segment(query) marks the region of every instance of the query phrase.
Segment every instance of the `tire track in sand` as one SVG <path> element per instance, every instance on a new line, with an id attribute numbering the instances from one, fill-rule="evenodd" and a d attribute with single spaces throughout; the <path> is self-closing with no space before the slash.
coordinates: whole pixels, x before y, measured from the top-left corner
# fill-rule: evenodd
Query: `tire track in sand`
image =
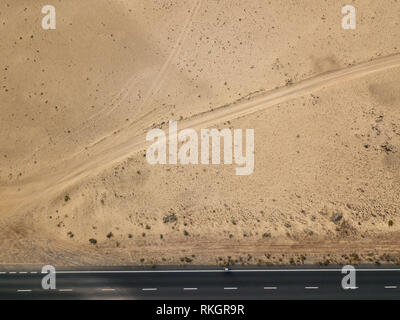
<path id="1" fill-rule="evenodd" d="M 172 50 L 163 64 L 155 79 L 152 83 L 143 100 L 139 105 L 137 112 L 140 112 L 148 103 L 150 99 L 160 88 L 167 74 L 168 69 L 179 54 L 187 37 L 194 18 L 195 18 L 202 4 L 202 0 L 197 0 L 193 5 L 189 11 L 190 13 L 185 21 L 184 25 Z M 127 80 L 125 85 L 114 98 L 111 98 L 110 104 L 112 108 L 104 107 L 86 120 L 78 127 L 74 129 L 73 134 L 75 136 L 79 135 L 79 133 L 93 125 L 99 120 L 107 118 L 111 113 L 121 106 L 121 104 L 127 100 L 131 93 L 133 88 L 145 77 L 142 73 L 139 77 L 136 74 Z M 130 127 L 132 124 L 136 123 L 150 114 L 151 114 L 151 111 L 138 118 L 130 122 L 126 127 Z M 101 138 L 91 143 L 89 147 L 98 144 L 105 139 Z M 60 143 L 64 142 L 68 139 L 71 139 L 71 136 L 67 136 L 57 142 Z M 35 150 L 33 154 L 38 152 L 44 148 L 40 147 Z"/>
<path id="2" fill-rule="evenodd" d="M 113 165 L 122 161 L 131 155 L 145 148 L 148 144 L 145 139 L 145 135 L 139 136 L 133 136 L 126 131 L 107 139 L 90 150 L 86 157 L 73 155 L 58 164 L 52 172 L 48 169 L 44 169 L 29 178 L 24 185 L 2 188 L 1 193 L 0 211 L 8 207 L 19 207 L 39 199 L 43 194 L 47 197 L 51 195 L 57 196 L 61 191 L 77 183 L 86 177 L 96 174 Z M 322 74 L 289 86 L 282 87 L 265 93 L 252 99 L 238 102 L 196 115 L 179 123 L 179 129 L 191 128 L 195 129 L 206 128 L 224 121 L 231 120 L 261 111 L 316 91 L 342 82 L 356 79 L 371 74 L 400 66 L 400 55 L 397 54 L 353 66 L 343 69 Z M 22 189 L 18 192 L 18 186 Z"/>

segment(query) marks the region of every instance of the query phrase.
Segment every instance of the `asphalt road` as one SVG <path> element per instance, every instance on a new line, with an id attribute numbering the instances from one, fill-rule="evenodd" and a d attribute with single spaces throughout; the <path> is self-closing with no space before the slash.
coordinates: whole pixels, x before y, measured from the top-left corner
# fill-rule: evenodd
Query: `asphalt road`
<path id="1" fill-rule="evenodd" d="M 0 271 L 0 299 L 127 299 L 192 300 L 200 299 L 209 300 L 242 300 L 253 299 L 257 300 L 272 299 L 400 299 L 400 269 L 393 268 L 371 269 L 356 269 L 356 289 L 344 290 L 341 286 L 343 275 L 340 268 L 333 268 L 297 269 L 262 269 L 246 270 L 242 269 L 229 271 L 207 269 L 203 270 L 131 270 L 127 269 L 101 270 L 57 270 L 56 277 L 56 290 L 42 290 L 41 281 L 44 275 L 40 270 L 30 270 Z"/>

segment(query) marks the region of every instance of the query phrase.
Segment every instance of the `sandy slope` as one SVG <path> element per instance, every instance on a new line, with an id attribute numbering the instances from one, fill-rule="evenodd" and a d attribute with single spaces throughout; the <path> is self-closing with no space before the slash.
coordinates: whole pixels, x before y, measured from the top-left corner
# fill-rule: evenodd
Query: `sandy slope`
<path id="1" fill-rule="evenodd" d="M 384 5 L 372 0 L 360 3 L 360 19 L 357 31 L 344 32 L 340 27 L 340 6 L 314 1 L 299 5 L 259 1 L 202 1 L 96 1 L 73 1 L 57 4 L 58 28 L 50 33 L 40 29 L 40 6 L 25 0 L 1 7 L 2 28 L 9 31 L 0 49 L 4 56 L 1 99 L 2 103 L 0 176 L 1 244 L 10 249 L 0 254 L 1 262 L 114 263 L 176 263 L 193 261 L 197 263 L 224 262 L 229 255 L 239 262 L 286 263 L 307 253 L 309 262 L 326 261 L 328 252 L 337 261 L 343 261 L 342 252 L 364 254 L 363 261 L 397 260 L 398 170 L 398 74 L 400 58 L 396 44 L 399 4 L 393 1 Z M 230 166 L 149 166 L 143 157 L 146 131 L 171 119 L 181 119 L 179 127 L 202 128 L 207 127 L 254 128 L 256 132 L 256 170 L 250 177 L 237 177 Z M 178 220 L 174 223 L 163 223 L 163 218 L 173 212 Z M 89 238 L 97 239 L 97 245 L 90 245 Z M 379 257 L 384 253 L 392 254 L 390 259 Z"/>

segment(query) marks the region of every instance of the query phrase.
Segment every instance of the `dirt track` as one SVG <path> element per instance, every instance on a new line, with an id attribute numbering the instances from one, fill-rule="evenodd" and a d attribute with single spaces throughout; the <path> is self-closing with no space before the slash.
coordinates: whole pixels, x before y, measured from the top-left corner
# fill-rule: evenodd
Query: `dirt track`
<path id="1" fill-rule="evenodd" d="M 141 136 L 132 136 L 126 128 L 119 128 L 117 136 L 106 137 L 100 142 L 96 143 L 90 148 L 81 151 L 90 154 L 89 159 L 82 161 L 80 153 L 73 155 L 62 163 L 54 165 L 52 169 L 48 168 L 28 178 L 27 184 L 20 182 L 18 186 L 22 191 L 15 191 L 15 187 L 3 188 L 1 193 L 7 201 L 0 201 L 3 205 L 7 203 L 6 208 L 10 213 L 10 206 L 7 202 L 12 201 L 15 196 L 18 207 L 40 199 L 40 194 L 56 194 L 87 177 L 114 165 L 146 147 L 145 135 Z M 394 55 L 321 75 L 295 84 L 277 89 L 271 92 L 264 93 L 254 98 L 250 98 L 215 109 L 184 120 L 179 123 L 180 129 L 191 128 L 198 129 L 211 127 L 219 123 L 245 116 L 310 93 L 316 92 L 320 89 L 382 71 L 400 66 L 400 55 Z"/>

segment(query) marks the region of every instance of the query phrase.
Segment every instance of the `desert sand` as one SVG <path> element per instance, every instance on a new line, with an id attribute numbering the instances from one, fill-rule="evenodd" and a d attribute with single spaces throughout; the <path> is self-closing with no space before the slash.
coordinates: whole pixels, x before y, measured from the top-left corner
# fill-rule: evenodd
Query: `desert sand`
<path id="1" fill-rule="evenodd" d="M 290 2 L 250 0 L 246 1 L 88 0 L 56 1 L 57 30 L 41 29 L 41 3 L 26 0 L 6 1 L 0 5 L 1 52 L 0 129 L 0 263 L 48 263 L 56 265 L 277 264 L 400 263 L 400 215 L 400 111 L 400 51 L 398 45 L 400 3 L 396 1 L 357 1 L 357 30 L 342 30 L 341 4 L 314 0 Z M 255 171 L 250 176 L 235 176 L 233 165 L 149 165 L 146 160 L 146 133 L 153 128 L 168 130 L 168 120 L 179 120 L 179 128 L 252 128 L 255 132 Z"/>

